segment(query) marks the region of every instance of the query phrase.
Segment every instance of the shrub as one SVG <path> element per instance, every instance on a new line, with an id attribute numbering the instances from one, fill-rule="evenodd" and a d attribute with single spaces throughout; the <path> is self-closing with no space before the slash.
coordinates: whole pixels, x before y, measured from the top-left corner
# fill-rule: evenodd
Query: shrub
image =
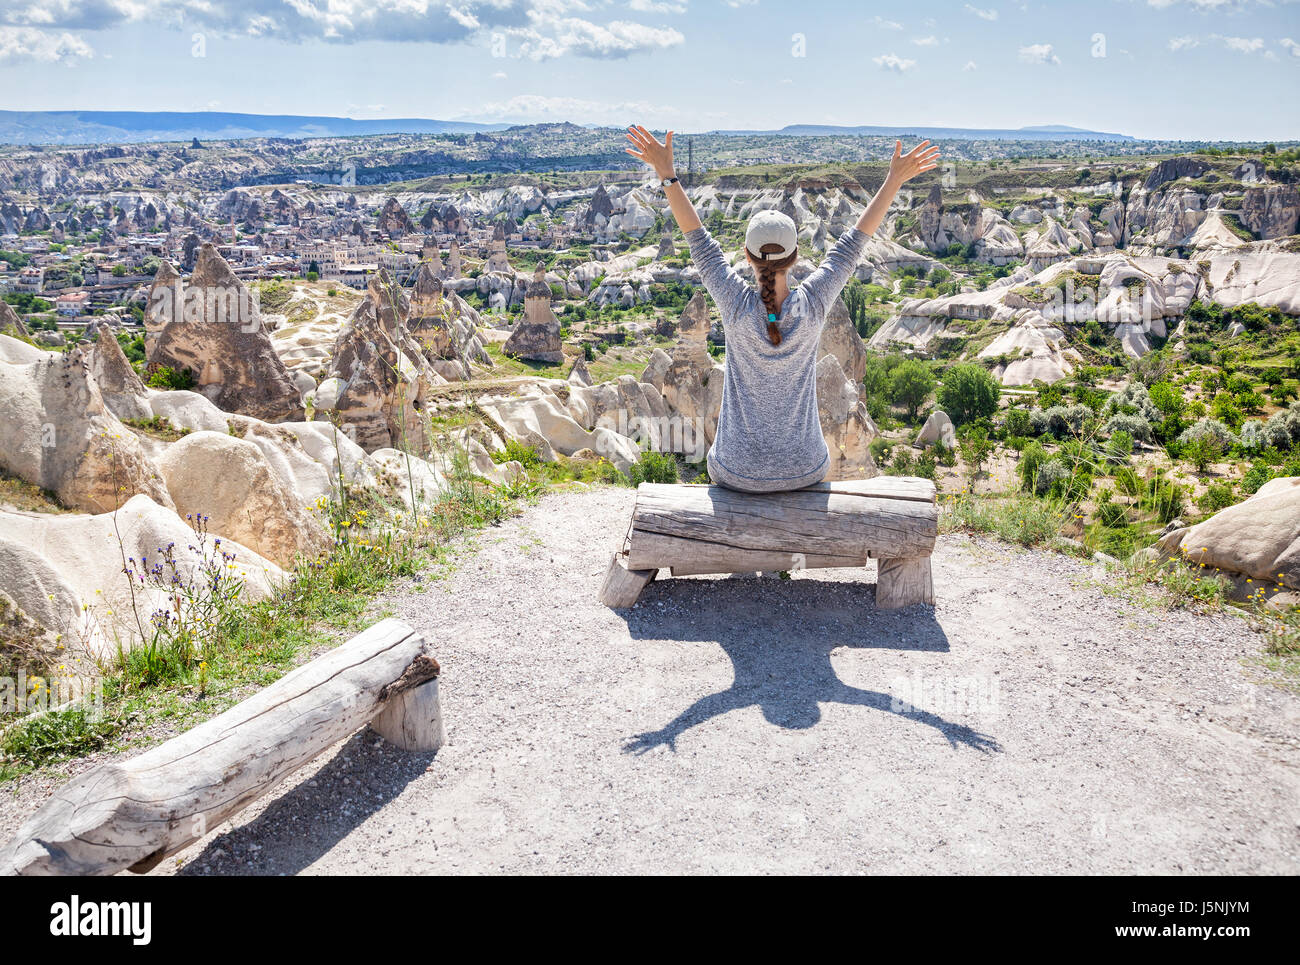
<path id="1" fill-rule="evenodd" d="M 999 384 L 984 366 L 971 363 L 960 363 L 949 368 L 936 395 L 937 404 L 950 418 L 956 426 L 991 417 L 997 410 L 1001 389 Z"/>
<path id="2" fill-rule="evenodd" d="M 1041 467 L 1048 457 L 1045 449 L 1039 441 L 1030 441 L 1024 448 L 1017 469 L 1021 479 L 1023 489 L 1031 492 L 1036 490 L 1036 481 Z"/>
<path id="3" fill-rule="evenodd" d="M 1106 498 L 1097 504 L 1097 517 L 1103 526 L 1110 528 L 1121 527 L 1127 525 L 1126 509 Z"/>
<path id="4" fill-rule="evenodd" d="M 1106 399 L 1100 414 L 1104 417 L 1120 414 L 1136 415 L 1149 423 L 1159 421 L 1164 417 L 1161 409 L 1153 402 L 1146 386 L 1139 382 L 1130 382 Z"/>
<path id="5" fill-rule="evenodd" d="M 1166 382 L 1157 382 L 1151 386 L 1148 392 L 1149 401 L 1159 410 L 1160 416 L 1147 415 L 1150 421 L 1159 421 L 1160 417 L 1180 417 L 1185 407 L 1185 403 L 1180 391 L 1173 386 Z"/>
<path id="6" fill-rule="evenodd" d="M 1093 417 L 1093 411 L 1087 406 L 1080 403 L 1067 406 L 1058 404 L 1046 410 L 1044 414 L 1047 420 L 1047 430 L 1058 437 L 1063 437 L 1068 434 L 1077 436 L 1082 434 L 1086 425 Z"/>
<path id="7" fill-rule="evenodd" d="M 1116 430 L 1111 436 L 1107 443 L 1106 450 L 1108 459 L 1117 462 L 1125 462 L 1133 453 L 1133 438 L 1129 433 L 1123 430 Z"/>
<path id="8" fill-rule="evenodd" d="M 1131 452 L 1133 439 L 1148 442 L 1152 440 L 1152 431 L 1150 422 L 1141 415 L 1124 413 L 1120 412 L 1110 416 L 1103 428 L 1103 432 L 1107 435 L 1113 436 L 1118 433 L 1126 434 L 1129 438 L 1129 451 Z"/>
<path id="9" fill-rule="evenodd" d="M 1196 499 L 1197 504 L 1205 514 L 1210 515 L 1235 503 L 1235 497 L 1232 484 L 1226 481 L 1212 483 L 1203 494 Z"/>
<path id="10" fill-rule="evenodd" d="M 1178 438 L 1182 458 L 1191 462 L 1202 472 L 1213 462 L 1219 458 L 1235 442 L 1235 438 L 1230 430 L 1219 421 L 1208 418 L 1203 418 L 1184 431 Z"/>
<path id="11" fill-rule="evenodd" d="M 1123 466 L 1115 472 L 1115 484 L 1119 491 L 1130 498 L 1137 497 L 1142 490 L 1142 481 L 1131 467 Z"/>
<path id="12" fill-rule="evenodd" d="M 1289 448 L 1295 441 L 1300 440 L 1300 403 L 1293 403 L 1287 410 L 1275 414 L 1264 423 L 1262 430 L 1264 444 L 1281 449 Z"/>
<path id="13" fill-rule="evenodd" d="M 1210 465 L 1223 455 L 1223 446 L 1211 435 L 1198 436 L 1182 445 L 1181 456 L 1193 465 L 1200 472 L 1206 472 Z"/>
<path id="14" fill-rule="evenodd" d="M 158 365 L 149 372 L 146 384 L 150 387 L 162 390 L 190 390 L 195 386 L 196 382 L 191 370 L 187 368 L 178 372 L 170 367 L 163 365 Z"/>
<path id="15" fill-rule="evenodd" d="M 1181 514 L 1183 506 L 1183 490 L 1181 486 L 1158 477 L 1150 480 L 1139 500 L 1139 506 L 1145 511 L 1153 513 L 1164 523 L 1170 522 Z"/>
<path id="16" fill-rule="evenodd" d="M 1048 432 L 1050 425 L 1050 419 L 1045 409 L 1032 409 L 1029 414 L 1030 422 L 1030 433 L 1036 436 L 1040 436 Z"/>
<path id="17" fill-rule="evenodd" d="M 628 468 L 628 476 L 632 486 L 638 486 L 641 482 L 658 483 L 675 483 L 679 479 L 676 461 L 672 454 L 647 451 L 642 453 L 640 460 Z"/>
<path id="18" fill-rule="evenodd" d="M 1065 484 L 1071 477 L 1070 471 L 1063 460 L 1058 457 L 1052 457 L 1043 462 L 1039 467 L 1036 475 L 1033 480 L 1033 490 L 1036 495 L 1045 495 L 1051 493 L 1055 495 L 1061 494 Z"/>
<path id="19" fill-rule="evenodd" d="M 1026 408 L 1009 408 L 1004 415 L 1001 427 L 1006 436 L 1011 437 L 1018 436 L 1022 437 L 1030 435 L 1031 430 L 1031 418 L 1030 413 Z"/>
<path id="20" fill-rule="evenodd" d="M 534 446 L 522 443 L 515 439 L 507 439 L 504 449 L 491 452 L 491 458 L 498 464 L 511 461 L 518 461 L 525 470 L 531 470 L 540 466 L 542 461 Z"/>
<path id="21" fill-rule="evenodd" d="M 1273 467 L 1263 462 L 1256 462 L 1244 473 L 1241 483 L 1243 494 L 1252 495 L 1265 483 L 1274 477 L 1276 473 Z"/>
<path id="22" fill-rule="evenodd" d="M 1217 420 L 1235 429 L 1240 427 L 1244 418 L 1242 410 L 1233 396 L 1225 392 L 1220 392 L 1215 396 L 1210 409 L 1211 415 Z"/>
<path id="23" fill-rule="evenodd" d="M 1264 428 L 1265 424 L 1261 421 L 1255 420 L 1243 424 L 1239 433 L 1238 442 L 1243 450 L 1252 451 L 1266 447 Z"/>
<path id="24" fill-rule="evenodd" d="M 936 458 L 934 452 L 930 450 L 925 450 L 917 460 L 912 470 L 912 474 L 919 477 L 934 480 L 936 473 Z"/>
<path id="25" fill-rule="evenodd" d="M 985 462 L 992 453 L 995 447 L 994 442 L 988 438 L 988 433 L 982 428 L 972 427 L 963 432 L 959 445 L 962 455 L 967 464 L 968 471 L 972 484 L 981 471 Z"/>

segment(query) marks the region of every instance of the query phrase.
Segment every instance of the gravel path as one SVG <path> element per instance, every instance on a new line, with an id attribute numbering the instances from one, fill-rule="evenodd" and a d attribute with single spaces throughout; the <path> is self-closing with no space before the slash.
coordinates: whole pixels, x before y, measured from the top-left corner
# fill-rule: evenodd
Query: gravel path
<path id="1" fill-rule="evenodd" d="M 876 612 L 872 570 L 807 571 L 790 580 L 691 578 L 654 582 L 631 611 L 609 611 L 594 599 L 610 554 L 626 530 L 634 496 L 627 489 L 549 495 L 522 516 L 478 537 L 446 576 L 395 593 L 385 605 L 438 641 L 449 744 L 435 755 L 396 752 L 368 729 L 339 744 L 288 784 L 153 873 L 829 872 L 936 873 L 1298 873 L 1300 828 L 1297 822 L 1300 697 L 1253 680 L 1260 639 L 1237 617 L 1159 611 L 1098 587 L 1105 576 L 1073 559 L 960 536 L 942 537 L 934 558 L 938 606 Z M 7 804 L 5 825 L 41 803 L 33 797 Z"/>

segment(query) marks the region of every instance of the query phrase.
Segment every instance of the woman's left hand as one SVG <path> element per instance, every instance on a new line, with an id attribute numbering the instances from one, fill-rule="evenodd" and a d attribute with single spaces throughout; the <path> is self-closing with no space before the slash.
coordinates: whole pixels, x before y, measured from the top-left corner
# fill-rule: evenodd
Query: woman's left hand
<path id="1" fill-rule="evenodd" d="M 926 147 L 931 143 L 927 140 L 923 141 L 912 151 L 905 155 L 901 151 L 901 141 L 896 141 L 895 149 L 890 164 L 888 178 L 896 185 L 900 185 L 917 176 L 936 167 L 940 149 L 936 147 Z"/>

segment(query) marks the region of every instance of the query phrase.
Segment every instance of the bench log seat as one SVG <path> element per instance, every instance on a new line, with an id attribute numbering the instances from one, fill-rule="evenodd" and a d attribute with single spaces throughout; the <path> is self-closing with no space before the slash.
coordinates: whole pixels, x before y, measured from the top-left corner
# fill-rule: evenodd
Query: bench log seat
<path id="1" fill-rule="evenodd" d="M 869 557 L 878 560 L 877 607 L 891 609 L 934 600 L 929 561 L 938 531 L 934 482 L 916 477 L 882 476 L 871 479 L 820 483 L 796 491 L 752 495 L 714 485 L 641 483 L 623 549 L 614 555 L 601 590 L 601 601 L 612 608 L 631 606 L 659 571 L 667 568 L 673 576 L 761 571 L 789 571 L 818 567 L 863 567 Z"/>

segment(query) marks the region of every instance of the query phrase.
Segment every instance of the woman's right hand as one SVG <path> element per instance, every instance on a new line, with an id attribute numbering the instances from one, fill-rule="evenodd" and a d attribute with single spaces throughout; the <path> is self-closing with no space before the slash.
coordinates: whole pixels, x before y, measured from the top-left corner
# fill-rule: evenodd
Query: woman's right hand
<path id="1" fill-rule="evenodd" d="M 634 125 L 628 128 L 627 138 L 635 146 L 627 148 L 626 152 L 650 165 L 661 179 L 672 177 L 675 173 L 672 143 L 673 131 L 667 131 L 665 142 L 661 144 L 645 127 Z"/>

